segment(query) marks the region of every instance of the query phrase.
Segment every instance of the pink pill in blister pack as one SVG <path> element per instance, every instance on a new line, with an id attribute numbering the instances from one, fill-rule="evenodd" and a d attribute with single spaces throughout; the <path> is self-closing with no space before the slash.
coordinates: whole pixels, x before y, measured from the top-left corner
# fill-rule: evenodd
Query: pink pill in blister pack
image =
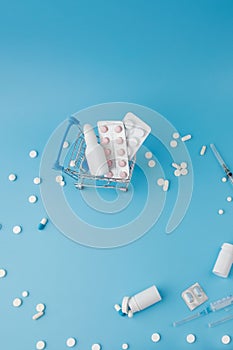
<path id="1" fill-rule="evenodd" d="M 124 125 L 122 121 L 99 121 L 97 124 L 101 144 L 105 151 L 106 158 L 108 163 L 109 171 L 105 176 L 110 178 L 127 179 L 129 176 L 129 171 L 128 154 L 126 140 L 125 129 Z"/>

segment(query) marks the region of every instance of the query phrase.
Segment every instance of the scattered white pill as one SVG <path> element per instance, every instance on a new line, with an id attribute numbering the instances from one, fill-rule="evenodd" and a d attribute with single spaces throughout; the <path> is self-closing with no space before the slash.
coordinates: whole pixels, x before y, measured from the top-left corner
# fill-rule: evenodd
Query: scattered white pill
<path id="1" fill-rule="evenodd" d="M 38 198 L 36 197 L 38 196 L 32 195 L 28 197 L 29 204 L 30 203 L 32 204 L 36 203 Z"/>
<path id="2" fill-rule="evenodd" d="M 100 350 L 101 348 L 100 344 L 97 343 L 92 345 L 92 350 Z"/>
<path id="3" fill-rule="evenodd" d="M 145 158 L 149 159 L 152 158 L 153 154 L 152 156 L 152 152 L 146 152 L 145 154 Z"/>
<path id="4" fill-rule="evenodd" d="M 119 304 L 115 304 L 114 307 L 117 312 L 121 310 L 121 308 Z"/>
<path id="5" fill-rule="evenodd" d="M 155 167 L 156 163 L 154 160 L 150 160 L 148 163 L 148 166 L 152 168 L 153 167 Z"/>
<path id="6" fill-rule="evenodd" d="M 187 167 L 187 163 L 185 162 L 181 162 L 180 166 L 182 169 L 186 169 Z"/>
<path id="7" fill-rule="evenodd" d="M 227 182 L 227 178 L 226 177 L 222 177 L 221 181 L 224 183 Z"/>
<path id="8" fill-rule="evenodd" d="M 130 347 L 129 346 L 127 343 L 123 343 L 122 345 L 122 349 L 125 350 L 126 350 Z"/>
<path id="9" fill-rule="evenodd" d="M 32 319 L 35 320 L 36 320 L 43 316 L 44 314 L 44 312 L 38 312 L 38 313 L 33 315 Z"/>
<path id="10" fill-rule="evenodd" d="M 207 147 L 206 145 L 203 145 L 200 151 L 200 155 L 203 156 L 205 154 Z"/>
<path id="11" fill-rule="evenodd" d="M 21 233 L 22 230 L 21 226 L 17 225 L 13 227 L 13 233 L 15 234 L 17 234 Z"/>
<path id="12" fill-rule="evenodd" d="M 159 178 L 157 181 L 158 186 L 163 186 L 165 181 L 163 178 Z"/>
<path id="13" fill-rule="evenodd" d="M 223 209 L 219 209 L 218 212 L 219 215 L 223 215 L 224 214 L 224 210 Z"/>
<path id="14" fill-rule="evenodd" d="M 228 202 L 231 202 L 232 201 L 232 197 L 230 196 L 228 196 L 227 199 Z"/>
<path id="15" fill-rule="evenodd" d="M 65 149 L 69 147 L 69 142 L 68 141 L 64 141 L 63 146 L 64 150 Z"/>
<path id="16" fill-rule="evenodd" d="M 43 312 L 45 309 L 45 305 L 42 303 L 40 303 L 36 305 L 36 311 L 41 312 Z"/>
<path id="17" fill-rule="evenodd" d="M 22 293 L 22 297 L 26 298 L 27 296 L 28 298 L 29 292 L 27 291 L 23 291 Z"/>
<path id="18" fill-rule="evenodd" d="M 41 350 L 45 349 L 46 345 L 45 341 L 41 341 L 43 340 L 39 341 L 36 343 L 36 348 L 37 350 Z"/>
<path id="19" fill-rule="evenodd" d="M 178 139 L 180 136 L 178 132 L 174 132 L 176 133 L 173 133 L 172 137 L 175 139 Z"/>
<path id="20" fill-rule="evenodd" d="M 172 165 L 174 168 L 179 169 L 182 167 L 178 164 L 173 162 Z"/>
<path id="21" fill-rule="evenodd" d="M 225 335 L 221 338 L 221 342 L 226 345 L 230 343 L 231 341 L 231 337 L 229 335 Z"/>
<path id="22" fill-rule="evenodd" d="M 195 342 L 196 338 L 194 334 L 188 334 L 186 338 L 186 340 L 189 344 L 190 342 L 190 344 Z"/>
<path id="23" fill-rule="evenodd" d="M 132 318 L 133 317 L 133 313 L 132 310 L 129 310 L 128 313 L 128 318 Z"/>
<path id="24" fill-rule="evenodd" d="M 163 188 L 164 193 L 165 192 L 167 192 L 169 188 L 169 181 L 167 180 L 165 180 Z"/>
<path id="25" fill-rule="evenodd" d="M 151 337 L 151 340 L 154 342 L 159 342 L 161 338 L 161 337 L 159 333 L 153 333 Z"/>
<path id="26" fill-rule="evenodd" d="M 170 141 L 170 145 L 172 148 L 176 148 L 178 144 L 176 140 L 172 140 Z"/>
<path id="27" fill-rule="evenodd" d="M 183 141 L 184 142 L 191 139 L 193 137 L 189 134 L 184 136 L 180 139 Z"/>
<path id="28" fill-rule="evenodd" d="M 14 181 L 18 178 L 17 177 L 16 175 L 12 173 L 12 175 L 11 173 L 8 177 L 9 181 L 13 182 Z"/>
<path id="29" fill-rule="evenodd" d="M 181 174 L 180 170 L 178 169 L 177 168 L 174 172 L 174 175 L 177 177 L 179 177 Z"/>
<path id="30" fill-rule="evenodd" d="M 72 337 L 70 339 L 69 337 L 66 341 L 66 345 L 69 347 L 74 347 L 76 343 L 76 339 Z"/>
<path id="31" fill-rule="evenodd" d="M 70 163 L 70 167 L 75 167 L 76 163 L 75 160 L 71 160 Z"/>
<path id="32" fill-rule="evenodd" d="M 62 187 L 64 187 L 66 185 L 65 181 L 62 181 L 58 184 Z"/>
<path id="33" fill-rule="evenodd" d="M 39 184 L 41 183 L 41 178 L 39 177 L 35 177 L 33 180 L 34 184 L 38 185 Z"/>
<path id="34" fill-rule="evenodd" d="M 181 169 L 180 171 L 181 175 L 186 176 L 188 174 L 188 170 L 186 169 Z"/>
<path id="35" fill-rule="evenodd" d="M 35 150 L 31 150 L 29 153 L 30 158 L 36 158 L 38 156 L 38 152 Z"/>
<path id="36" fill-rule="evenodd" d="M 20 298 L 16 298 L 12 301 L 14 302 L 12 303 L 14 307 L 20 307 L 22 303 L 22 300 Z"/>
<path id="37" fill-rule="evenodd" d="M 0 278 L 4 278 L 6 275 L 6 270 L 4 269 L 0 269 Z"/>
<path id="38" fill-rule="evenodd" d="M 59 183 L 64 180 L 63 176 L 61 175 L 57 175 L 55 179 L 57 183 Z"/>

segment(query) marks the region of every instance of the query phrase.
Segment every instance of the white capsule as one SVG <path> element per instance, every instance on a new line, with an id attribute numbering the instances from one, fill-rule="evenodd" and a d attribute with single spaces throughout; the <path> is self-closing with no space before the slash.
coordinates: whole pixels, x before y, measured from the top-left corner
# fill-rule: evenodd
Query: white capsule
<path id="1" fill-rule="evenodd" d="M 157 181 L 158 186 L 163 186 L 165 181 L 163 178 L 159 178 Z"/>
<path id="2" fill-rule="evenodd" d="M 223 209 L 219 209 L 218 212 L 219 215 L 223 215 L 224 214 L 224 210 Z"/>
<path id="3" fill-rule="evenodd" d="M 32 318 L 34 320 L 36 320 L 40 318 L 44 315 L 44 312 L 39 312 L 35 314 L 34 314 Z"/>
<path id="4" fill-rule="evenodd" d="M 39 177 L 35 177 L 33 180 L 34 184 L 38 185 L 39 184 L 41 183 L 41 178 Z"/>
<path id="5" fill-rule="evenodd" d="M 18 178 L 17 177 L 16 175 L 12 173 L 12 175 L 11 173 L 8 177 L 9 181 L 13 182 L 14 181 Z"/>
<path id="6" fill-rule="evenodd" d="M 6 271 L 5 269 L 0 269 L 0 278 L 4 278 L 5 277 L 7 272 Z"/>
<path id="7" fill-rule="evenodd" d="M 13 233 L 16 234 L 20 234 L 22 230 L 21 226 L 17 225 L 13 227 Z"/>
<path id="8" fill-rule="evenodd" d="M 174 168 L 179 169 L 182 167 L 178 164 L 173 162 L 172 165 Z"/>
<path id="9" fill-rule="evenodd" d="M 190 344 L 195 342 L 196 338 L 194 334 L 188 334 L 186 338 L 186 340 L 189 344 L 190 342 Z"/>
<path id="10" fill-rule="evenodd" d="M 97 343 L 92 345 L 92 350 L 100 350 L 101 348 L 100 344 Z"/>
<path id="11" fill-rule="evenodd" d="M 200 155 L 203 156 L 205 154 L 207 146 L 205 145 L 203 145 L 200 151 Z"/>
<path id="12" fill-rule="evenodd" d="M 32 195 L 28 197 L 29 204 L 30 203 L 32 204 L 36 203 L 38 198 L 36 197 L 38 196 Z"/>
<path id="13" fill-rule="evenodd" d="M 151 340 L 156 343 L 160 341 L 161 337 L 159 333 L 153 333 L 151 337 Z"/>
<path id="14" fill-rule="evenodd" d="M 228 202 L 231 202 L 232 201 L 232 197 L 230 196 L 228 196 L 227 199 Z"/>
<path id="15" fill-rule="evenodd" d="M 182 169 L 186 169 L 187 167 L 187 163 L 185 162 L 181 162 L 180 166 Z"/>
<path id="16" fill-rule="evenodd" d="M 16 307 L 20 307 L 22 303 L 22 300 L 19 298 L 15 298 L 12 303 L 13 306 Z"/>
<path id="17" fill-rule="evenodd" d="M 149 159 L 152 158 L 153 154 L 152 156 L 152 152 L 146 152 L 145 154 L 145 158 Z"/>
<path id="18" fill-rule="evenodd" d="M 167 180 L 165 180 L 163 188 L 164 193 L 165 192 L 167 192 L 169 188 L 169 181 Z"/>
<path id="19" fill-rule="evenodd" d="M 174 132 L 172 136 L 174 139 L 178 139 L 180 136 L 178 132 Z"/>
<path id="20" fill-rule="evenodd" d="M 45 309 L 45 305 L 42 303 L 40 303 L 36 305 L 36 311 L 41 312 L 43 312 Z"/>
<path id="21" fill-rule="evenodd" d="M 39 341 L 36 343 L 36 348 L 37 350 L 41 350 L 45 349 L 46 345 L 45 341 L 41 341 L 43 340 Z"/>
<path id="22" fill-rule="evenodd" d="M 22 293 L 22 297 L 25 297 L 23 298 L 28 297 L 29 293 L 28 291 L 23 291 Z"/>
<path id="23" fill-rule="evenodd" d="M 176 148 L 178 144 L 176 140 L 171 140 L 170 143 L 170 147 L 175 148 Z"/>
<path id="24" fill-rule="evenodd" d="M 224 183 L 227 182 L 227 178 L 226 177 L 222 177 L 221 181 Z"/>
<path id="25" fill-rule="evenodd" d="M 231 341 L 231 337 L 229 335 L 225 335 L 221 338 L 221 342 L 226 345 L 230 343 Z"/>
<path id="26" fill-rule="evenodd" d="M 183 142 L 190 140 L 192 137 L 189 133 L 188 135 L 183 136 L 181 139 Z"/>
<path id="27" fill-rule="evenodd" d="M 148 162 L 148 166 L 152 168 L 153 167 L 155 167 L 156 163 L 154 160 L 149 160 Z"/>
<path id="28" fill-rule="evenodd" d="M 64 150 L 65 149 L 69 147 L 69 142 L 68 141 L 64 141 L 63 146 Z"/>
<path id="29" fill-rule="evenodd" d="M 129 310 L 128 313 L 128 318 L 132 318 L 133 317 L 133 313 L 132 310 Z"/>
<path id="30" fill-rule="evenodd" d="M 31 150 L 29 153 L 30 158 L 36 158 L 38 156 L 38 152 L 35 150 Z"/>
<path id="31" fill-rule="evenodd" d="M 129 346 L 127 343 L 123 343 L 121 347 L 122 347 L 122 350 L 126 350 L 130 347 Z"/>
<path id="32" fill-rule="evenodd" d="M 74 347 L 76 343 L 76 339 L 72 337 L 70 339 L 69 337 L 66 341 L 66 345 L 71 348 L 72 347 Z"/>
<path id="33" fill-rule="evenodd" d="M 186 176 L 188 174 L 188 170 L 186 169 L 181 169 L 180 171 L 181 175 Z"/>
<path id="34" fill-rule="evenodd" d="M 177 168 L 174 172 L 174 175 L 177 177 L 179 177 L 181 174 L 180 170 L 178 169 Z"/>

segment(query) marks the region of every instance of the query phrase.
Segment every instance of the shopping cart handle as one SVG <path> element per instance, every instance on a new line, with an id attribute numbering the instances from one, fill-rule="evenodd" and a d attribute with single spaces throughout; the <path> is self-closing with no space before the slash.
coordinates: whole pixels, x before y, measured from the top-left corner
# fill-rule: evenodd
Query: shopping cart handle
<path id="1" fill-rule="evenodd" d="M 62 171 L 64 168 L 60 163 L 60 159 L 63 148 L 63 145 L 66 139 L 67 135 L 69 132 L 70 128 L 74 125 L 78 125 L 81 123 L 74 117 L 72 116 L 68 118 L 68 124 L 63 137 L 58 154 L 58 155 L 53 167 L 54 170 L 58 170 Z"/>

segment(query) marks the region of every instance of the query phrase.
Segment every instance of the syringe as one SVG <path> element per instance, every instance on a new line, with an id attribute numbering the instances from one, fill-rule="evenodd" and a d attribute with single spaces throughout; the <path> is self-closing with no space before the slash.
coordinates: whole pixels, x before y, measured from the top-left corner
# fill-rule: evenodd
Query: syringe
<path id="1" fill-rule="evenodd" d="M 226 297 L 218 300 L 209 304 L 209 306 L 201 311 L 195 314 L 183 319 L 182 320 L 173 322 L 173 326 L 175 327 L 186 323 L 193 320 L 201 317 L 213 312 L 221 310 L 233 305 L 233 296 L 231 295 L 230 295 Z"/>
<path id="2" fill-rule="evenodd" d="M 214 144 L 210 144 L 210 146 L 217 160 L 223 169 L 227 176 L 230 180 L 233 185 L 233 175 L 232 173 L 227 166 L 225 162 L 217 150 Z"/>

